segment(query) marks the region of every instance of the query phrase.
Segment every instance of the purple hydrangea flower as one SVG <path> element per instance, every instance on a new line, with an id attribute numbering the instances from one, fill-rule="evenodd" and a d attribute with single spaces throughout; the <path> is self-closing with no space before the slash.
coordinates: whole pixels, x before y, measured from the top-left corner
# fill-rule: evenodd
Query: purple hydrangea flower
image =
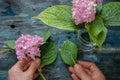
<path id="1" fill-rule="evenodd" d="M 35 35 L 36 36 L 27 35 L 23 35 L 19 38 L 18 39 L 16 42 L 15 46 L 17 58 L 20 60 L 22 60 L 22 59 L 27 57 L 28 56 L 32 58 L 33 59 L 35 59 L 36 56 L 39 56 L 40 58 L 40 53 L 39 46 L 43 44 L 44 42 L 43 38 L 39 36 Z"/>
<path id="2" fill-rule="evenodd" d="M 103 1 L 101 0 L 73 0 L 72 12 L 72 16 L 75 21 L 76 25 L 86 22 L 87 23 L 91 22 L 95 19 L 96 9 L 97 3 L 101 3 Z"/>

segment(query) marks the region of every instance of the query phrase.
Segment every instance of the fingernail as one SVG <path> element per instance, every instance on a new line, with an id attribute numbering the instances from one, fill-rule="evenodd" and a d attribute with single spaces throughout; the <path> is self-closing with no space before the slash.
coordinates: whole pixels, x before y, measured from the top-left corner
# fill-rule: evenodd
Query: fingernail
<path id="1" fill-rule="evenodd" d="M 81 67 L 77 64 L 76 63 L 74 67 L 77 69 L 79 69 Z"/>

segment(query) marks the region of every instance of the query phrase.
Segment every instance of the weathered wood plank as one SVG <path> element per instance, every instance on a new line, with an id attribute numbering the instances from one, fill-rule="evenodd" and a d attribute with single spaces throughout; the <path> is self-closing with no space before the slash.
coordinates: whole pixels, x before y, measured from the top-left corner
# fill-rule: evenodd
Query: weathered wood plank
<path id="1" fill-rule="evenodd" d="M 7 40 L 15 40 L 22 34 L 30 34 L 32 35 L 39 34 L 39 32 L 43 31 L 43 30 L 48 28 L 48 26 L 38 20 L 32 20 L 31 17 L 37 15 L 43 10 L 48 7 L 53 5 L 64 4 L 71 5 L 71 0 L 0 0 L 0 80 L 7 80 L 7 72 L 13 64 L 15 64 L 17 60 L 15 53 L 15 51 L 8 49 L 8 48 L 5 42 Z M 107 39 L 104 44 L 104 49 L 102 53 L 100 52 L 96 52 L 99 50 L 95 50 L 93 54 L 93 52 L 87 53 L 79 52 L 79 60 L 90 61 L 96 63 L 96 64 L 104 73 L 107 78 L 107 80 L 120 80 L 120 50 L 119 52 L 120 44 L 120 33 L 119 28 L 116 29 L 118 30 L 109 31 L 107 38 Z M 77 36 L 76 32 L 72 31 L 68 31 L 60 30 L 52 28 L 49 28 L 52 33 L 51 40 L 57 43 L 58 52 L 58 56 L 56 62 L 53 64 L 45 67 L 43 71 L 43 72 L 48 80 L 71 80 L 70 73 L 68 70 L 68 66 L 63 63 L 60 57 L 60 48 L 62 44 L 66 39 L 70 39 L 72 41 L 76 43 L 76 36 Z M 112 1 L 120 1 L 118 0 L 104 0 L 104 3 Z M 114 28 L 110 29 L 112 30 Z M 41 79 L 36 79 L 39 80 Z"/>

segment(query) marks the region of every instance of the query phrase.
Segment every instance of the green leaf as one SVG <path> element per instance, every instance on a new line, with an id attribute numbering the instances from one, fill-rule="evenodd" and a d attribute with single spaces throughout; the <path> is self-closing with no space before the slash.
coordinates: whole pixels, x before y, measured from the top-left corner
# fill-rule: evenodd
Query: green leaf
<path id="1" fill-rule="evenodd" d="M 38 35 L 42 37 L 43 37 L 45 42 L 46 42 L 51 35 L 50 31 L 48 29 L 46 30 L 45 30 Z"/>
<path id="2" fill-rule="evenodd" d="M 15 41 L 16 40 L 10 40 L 6 41 L 6 43 L 7 44 L 9 48 L 14 49 Z"/>
<path id="3" fill-rule="evenodd" d="M 43 45 L 40 47 L 41 53 L 41 58 L 40 56 L 41 62 L 42 65 L 47 65 L 51 64 L 56 60 L 57 56 L 57 48 L 55 43 L 51 42 L 50 42 L 48 43 L 47 43 Z"/>
<path id="4" fill-rule="evenodd" d="M 96 19 L 91 23 L 86 23 L 85 26 L 90 36 L 91 40 L 95 43 L 97 43 L 95 44 L 99 47 L 101 47 L 106 38 L 107 30 L 105 26 L 104 25 L 102 18 L 98 16 L 96 16 Z"/>
<path id="5" fill-rule="evenodd" d="M 80 26 L 76 26 L 72 17 L 72 15 L 71 6 L 63 5 L 56 5 L 58 6 L 53 6 L 48 8 L 42 12 L 37 16 L 33 17 L 34 18 L 39 19 L 45 23 L 46 24 L 52 27 L 60 29 L 71 30 L 76 30 L 80 29 Z"/>
<path id="6" fill-rule="evenodd" d="M 77 60 L 77 52 L 78 50 L 76 45 L 70 41 L 68 40 L 66 40 L 62 46 L 61 49 L 61 57 L 64 63 L 68 65 L 73 66 L 76 64 Z"/>
<path id="7" fill-rule="evenodd" d="M 109 2 L 111 3 L 107 3 L 107 4 L 103 6 L 103 8 L 101 12 L 101 17 L 104 19 L 105 25 L 110 26 L 120 26 L 120 2 Z"/>
<path id="8" fill-rule="evenodd" d="M 102 4 L 97 4 L 96 10 L 98 15 L 99 13 L 100 15 L 100 13 L 102 9 Z"/>

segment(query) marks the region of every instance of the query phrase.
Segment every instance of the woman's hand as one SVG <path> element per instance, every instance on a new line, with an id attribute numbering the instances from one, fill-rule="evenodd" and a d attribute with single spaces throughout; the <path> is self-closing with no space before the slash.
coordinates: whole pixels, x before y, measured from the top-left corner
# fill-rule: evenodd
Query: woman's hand
<path id="1" fill-rule="evenodd" d="M 25 59 L 22 60 L 17 62 L 8 72 L 8 80 L 31 80 L 35 79 L 38 75 L 36 72 L 36 71 L 38 68 L 40 64 L 40 59 L 36 58 L 34 61 L 29 58 Z"/>
<path id="2" fill-rule="evenodd" d="M 74 80 L 105 80 L 105 78 L 103 74 L 98 68 L 95 64 L 89 62 L 79 61 L 78 62 L 74 67 L 69 67 L 69 71 L 73 74 L 71 75 L 73 79 Z"/>

